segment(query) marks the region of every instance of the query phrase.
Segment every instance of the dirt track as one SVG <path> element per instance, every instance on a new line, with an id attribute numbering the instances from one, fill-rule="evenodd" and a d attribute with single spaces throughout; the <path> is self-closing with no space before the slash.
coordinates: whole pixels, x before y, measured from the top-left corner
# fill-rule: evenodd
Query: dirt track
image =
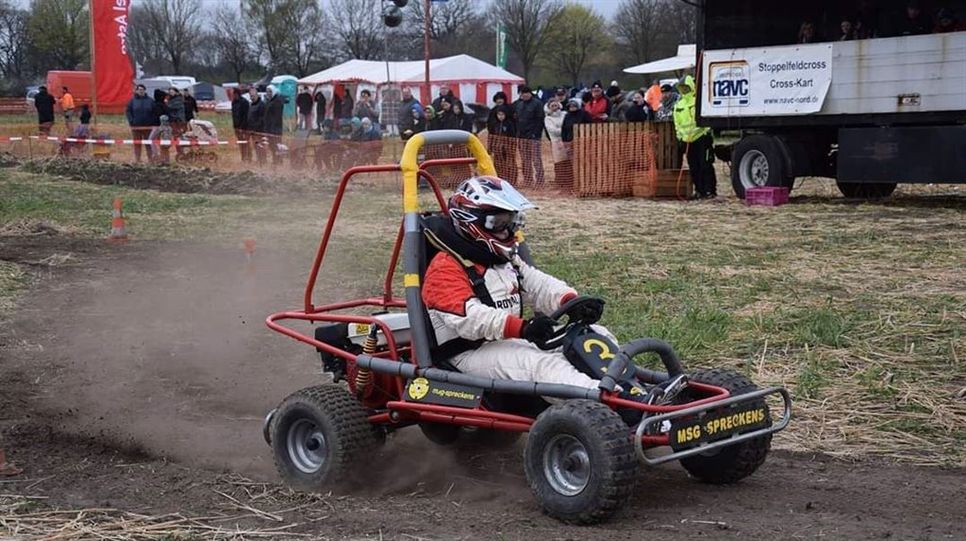
<path id="1" fill-rule="evenodd" d="M 209 515 L 226 511 L 232 504 L 214 490 L 238 495 L 240 474 L 256 483 L 276 480 L 260 431 L 261 416 L 289 392 L 316 381 L 315 356 L 310 349 L 270 333 L 261 323 L 268 312 L 297 304 L 308 257 L 259 252 L 254 272 L 246 269 L 243 253 L 188 244 L 132 244 L 120 247 L 58 237 L 0 238 L 0 258 L 26 264 L 33 270 L 33 283 L 13 321 L 0 331 L 0 442 L 26 471 L 22 478 L 2 481 L 0 492 L 49 497 L 47 505 L 74 508 L 111 506 L 138 512 Z M 502 455 L 476 456 L 450 454 L 405 431 L 388 444 L 378 475 L 383 481 L 360 494 L 336 495 L 282 514 L 286 523 L 300 523 L 292 530 L 328 538 L 418 539 L 588 539 L 595 538 L 735 539 L 961 539 L 964 535 L 966 471 L 906 467 L 882 462 L 842 463 L 822 457 L 776 452 L 754 477 L 734 487 L 710 487 L 693 482 L 675 465 L 646 473 L 636 498 L 611 522 L 594 528 L 569 528 L 541 515 L 527 489 L 517 449 Z M 269 512 L 296 507 L 291 495 L 253 504 Z M 72 253 L 64 265 L 51 267 L 41 263 L 48 255 Z M 242 524 L 259 523 L 251 517 L 239 519 Z"/>

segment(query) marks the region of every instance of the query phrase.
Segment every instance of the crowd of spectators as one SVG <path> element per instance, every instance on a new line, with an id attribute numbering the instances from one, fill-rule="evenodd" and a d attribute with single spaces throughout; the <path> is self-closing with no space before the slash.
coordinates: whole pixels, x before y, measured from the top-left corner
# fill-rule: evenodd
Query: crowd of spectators
<path id="1" fill-rule="evenodd" d="M 858 0 L 854 11 L 826 24 L 826 31 L 822 31 L 817 21 L 811 19 L 802 21 L 798 29 L 797 43 L 810 43 L 834 41 L 845 41 L 885 37 L 891 37 L 953 32 L 966 30 L 966 24 L 960 21 L 953 9 L 947 6 L 940 7 L 930 14 L 919 0 L 909 0 L 900 11 L 890 11 L 881 9 L 875 0 Z"/>

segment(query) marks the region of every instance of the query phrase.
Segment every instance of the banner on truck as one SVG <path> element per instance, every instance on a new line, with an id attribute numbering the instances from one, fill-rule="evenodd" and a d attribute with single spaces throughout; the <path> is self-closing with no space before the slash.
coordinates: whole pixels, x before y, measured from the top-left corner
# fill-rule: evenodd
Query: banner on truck
<path id="1" fill-rule="evenodd" d="M 832 43 L 776 47 L 704 51 L 702 57 L 702 72 L 703 78 L 701 116 L 708 117 L 777 116 L 811 114 L 821 110 L 830 86 L 832 73 Z"/>
<path id="2" fill-rule="evenodd" d="M 99 0 L 91 2 L 93 39 L 93 65 L 95 72 L 96 94 L 99 105 L 126 104 L 132 97 L 133 68 L 129 57 L 127 38 L 130 0 Z"/>

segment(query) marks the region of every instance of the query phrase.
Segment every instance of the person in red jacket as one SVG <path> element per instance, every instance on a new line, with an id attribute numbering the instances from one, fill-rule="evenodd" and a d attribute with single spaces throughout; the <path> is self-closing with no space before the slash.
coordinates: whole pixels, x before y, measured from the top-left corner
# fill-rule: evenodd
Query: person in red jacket
<path id="1" fill-rule="evenodd" d="M 591 118 L 592 122 L 605 122 L 609 117 L 611 110 L 611 102 L 604 94 L 601 82 L 599 80 L 594 82 L 591 88 L 591 98 L 589 102 L 585 104 L 584 108 Z"/>
<path id="2" fill-rule="evenodd" d="M 551 339 L 556 323 L 547 316 L 538 315 L 528 319 L 523 318 L 524 305 L 531 305 L 536 313 L 551 313 L 578 294 L 565 283 L 524 262 L 518 255 L 517 231 L 523 220 L 523 213 L 536 207 L 507 181 L 493 176 L 479 176 L 463 181 L 449 201 L 449 220 L 441 220 L 442 226 L 430 230 L 427 234 L 440 251 L 431 261 L 424 277 L 422 297 L 429 313 L 437 345 L 432 354 L 434 360 L 446 360 L 463 373 L 491 378 L 566 384 L 597 389 L 599 382 L 575 368 L 560 351 L 542 351 L 534 343 Z M 599 317 L 603 309 L 603 301 L 586 305 L 587 315 Z M 612 337 L 603 327 L 595 326 L 595 330 Z"/>

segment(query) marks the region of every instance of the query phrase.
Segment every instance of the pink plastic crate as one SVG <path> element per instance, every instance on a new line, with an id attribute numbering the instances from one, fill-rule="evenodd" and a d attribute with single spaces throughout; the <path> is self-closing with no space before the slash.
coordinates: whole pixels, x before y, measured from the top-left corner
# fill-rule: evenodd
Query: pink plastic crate
<path id="1" fill-rule="evenodd" d="M 745 190 L 745 201 L 747 205 L 764 206 L 779 206 L 788 203 L 790 190 L 786 187 L 758 187 Z"/>

